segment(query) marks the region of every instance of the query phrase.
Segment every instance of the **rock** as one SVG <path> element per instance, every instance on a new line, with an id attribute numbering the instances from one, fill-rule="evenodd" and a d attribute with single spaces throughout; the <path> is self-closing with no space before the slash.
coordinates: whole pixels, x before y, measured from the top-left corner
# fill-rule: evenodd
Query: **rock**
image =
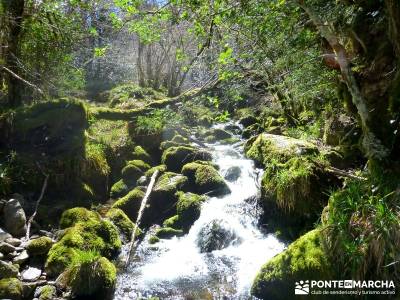
<path id="1" fill-rule="evenodd" d="M 211 165 L 205 162 L 195 162 L 189 163 L 183 166 L 182 170 L 182 174 L 188 177 L 191 190 L 197 193 L 202 194 L 206 193 L 211 196 L 221 196 L 230 193 L 230 189 L 224 180 L 215 168 Z"/>
<path id="2" fill-rule="evenodd" d="M 149 164 L 152 164 L 153 162 L 152 158 L 151 157 L 146 151 L 146 150 L 141 147 L 141 146 L 137 146 L 134 148 L 133 155 L 133 159 L 137 160 L 141 160 Z"/>
<path id="3" fill-rule="evenodd" d="M 14 278 L 18 276 L 19 270 L 18 268 L 10 263 L 6 263 L 6 262 L 0 260 L 0 278 Z"/>
<path id="4" fill-rule="evenodd" d="M 33 267 L 29 267 L 28 269 L 24 270 L 21 274 L 21 276 L 22 280 L 27 281 L 35 281 L 39 279 L 41 275 L 42 272 L 41 269 L 40 269 Z"/>
<path id="5" fill-rule="evenodd" d="M 324 143 L 328 145 L 335 146 L 340 145 L 341 141 L 346 135 L 348 133 L 354 128 L 354 122 L 349 116 L 342 114 L 334 115 L 326 120 L 325 125 L 323 139 Z"/>
<path id="6" fill-rule="evenodd" d="M 156 231 L 155 236 L 160 239 L 167 239 L 171 238 L 175 236 L 181 236 L 184 234 L 182 230 L 172 228 L 168 227 L 164 227 L 157 230 Z"/>
<path id="7" fill-rule="evenodd" d="M 225 126 L 225 130 L 229 131 L 235 134 L 240 134 L 241 130 L 242 129 L 238 126 L 234 124 L 229 124 Z"/>
<path id="8" fill-rule="evenodd" d="M 4 241 L 9 238 L 13 238 L 12 237 L 9 233 L 5 232 L 1 227 L 0 230 L 0 243 Z"/>
<path id="9" fill-rule="evenodd" d="M 82 207 L 77 207 L 66 210 L 62 213 L 60 221 L 60 228 L 63 229 L 74 226 L 76 223 L 81 222 L 86 222 L 91 220 L 98 221 L 101 219 L 100 215 L 96 212 L 87 209 Z"/>
<path id="10" fill-rule="evenodd" d="M 0 245 L 0 252 L 4 253 L 5 254 L 11 253 L 17 250 L 18 249 L 14 246 L 5 242 L 1 242 Z"/>
<path id="11" fill-rule="evenodd" d="M 72 294 L 76 297 L 91 297 L 95 299 L 107 299 L 112 294 L 116 281 L 116 268 L 106 257 L 102 257 L 96 260 L 82 263 L 77 269 L 70 283 Z"/>
<path id="12" fill-rule="evenodd" d="M 23 296 L 23 287 L 21 281 L 16 278 L 6 278 L 0 280 L 0 299 L 2 299 L 21 300 Z"/>
<path id="13" fill-rule="evenodd" d="M 20 246 L 21 244 L 21 240 L 16 238 L 8 238 L 4 241 L 7 243 L 16 247 Z"/>
<path id="14" fill-rule="evenodd" d="M 39 281 L 29 282 L 22 282 L 23 294 L 24 299 L 31 299 L 33 295 L 35 290 L 39 285 L 42 285 L 46 282 L 42 280 L 37 280 Z"/>
<path id="15" fill-rule="evenodd" d="M 225 248 L 233 244 L 240 242 L 240 240 L 237 236 L 235 232 L 230 228 L 228 223 L 223 220 L 214 220 L 208 224 L 200 230 L 199 235 L 196 241 L 201 253 L 207 252 L 211 252 L 215 250 L 220 250 Z"/>
<path id="16" fill-rule="evenodd" d="M 241 171 L 240 167 L 236 166 L 231 166 L 226 172 L 224 176 L 224 178 L 230 182 L 233 182 L 237 180 L 240 176 L 241 175 Z"/>
<path id="17" fill-rule="evenodd" d="M 112 208 L 107 212 L 106 216 L 119 230 L 125 237 L 128 241 L 131 237 L 135 225 L 129 218 L 121 209 L 116 208 Z M 136 236 L 137 236 L 141 234 L 141 230 L 137 227 Z"/>
<path id="18" fill-rule="evenodd" d="M 26 218 L 25 213 L 20 204 L 18 200 L 14 199 L 10 199 L 5 205 L 3 214 L 4 220 L 4 224 L 5 230 L 9 232 L 12 235 L 16 237 L 21 237 L 25 236 L 27 228 L 26 225 Z"/>
<path id="19" fill-rule="evenodd" d="M 261 269 L 254 281 L 251 290 L 251 294 L 261 299 L 271 299 L 284 300 L 293 298 L 293 291 L 296 281 L 305 280 L 327 280 L 338 277 L 333 274 L 335 268 L 328 262 L 329 254 L 324 251 L 322 240 L 322 234 L 320 230 L 316 229 L 307 233 L 289 245 L 287 249 L 267 262 Z M 314 297 L 310 295 L 309 299 L 321 299 L 318 295 Z"/>
<path id="20" fill-rule="evenodd" d="M 243 127 L 247 128 L 246 127 L 250 126 L 259 122 L 259 121 L 256 117 L 249 115 L 244 117 L 239 120 L 239 125 L 240 123 Z"/>
<path id="21" fill-rule="evenodd" d="M 1 251 L 0 253 L 0 259 L 1 261 L 4 257 L 4 255 Z"/>
<path id="22" fill-rule="evenodd" d="M 39 230 L 39 234 L 43 236 L 46 236 L 52 238 L 53 234 L 53 233 L 50 232 L 45 230 Z"/>
<path id="23" fill-rule="evenodd" d="M 51 285 L 45 285 L 40 287 L 39 287 L 35 290 L 34 297 L 38 298 L 38 300 L 52 300 L 56 298 L 57 291 L 55 286 Z"/>
<path id="24" fill-rule="evenodd" d="M 13 262 L 16 264 L 21 265 L 26 262 L 29 258 L 29 256 L 26 250 L 25 250 L 20 253 L 20 254 L 13 258 Z"/>
<path id="25" fill-rule="evenodd" d="M 26 248 L 27 251 L 30 256 L 46 255 L 50 249 L 52 247 L 53 243 L 52 239 L 48 237 L 39 237 L 39 238 L 31 240 L 27 243 Z"/>
<path id="26" fill-rule="evenodd" d="M 129 187 L 128 186 L 123 179 L 122 179 L 113 184 L 110 191 L 110 197 L 114 199 L 125 196 L 129 191 Z"/>
<path id="27" fill-rule="evenodd" d="M 175 223 L 178 223 L 180 227 L 186 231 L 188 231 L 195 221 L 200 217 L 201 205 L 206 199 L 206 197 L 191 193 L 178 192 L 178 196 L 179 198 L 177 204 L 177 220 L 175 220 Z"/>
<path id="28" fill-rule="evenodd" d="M 139 208 L 140 208 L 141 202 L 144 197 L 145 193 L 141 190 L 138 188 L 136 188 L 131 191 L 125 196 L 116 201 L 112 206 L 112 208 L 121 209 L 130 219 L 131 220 L 136 220 Z"/>
<path id="29" fill-rule="evenodd" d="M 213 158 L 209 152 L 191 147 L 185 146 L 180 146 L 178 147 L 171 147 L 164 151 L 162 157 L 162 163 L 166 165 L 169 170 L 175 172 L 179 172 L 184 164 L 198 160 L 210 161 Z"/>
<path id="30" fill-rule="evenodd" d="M 242 137 L 246 139 L 248 139 L 253 136 L 258 135 L 262 130 L 259 124 L 254 124 L 245 128 L 242 133 Z"/>

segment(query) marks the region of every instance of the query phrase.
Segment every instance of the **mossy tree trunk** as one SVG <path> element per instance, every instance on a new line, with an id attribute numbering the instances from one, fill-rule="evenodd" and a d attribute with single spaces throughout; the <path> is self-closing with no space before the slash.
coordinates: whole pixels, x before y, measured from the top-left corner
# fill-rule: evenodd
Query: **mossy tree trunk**
<path id="1" fill-rule="evenodd" d="M 372 117 L 366 101 L 358 85 L 357 81 L 351 68 L 350 62 L 345 48 L 341 43 L 337 35 L 331 25 L 323 22 L 317 14 L 312 8 L 306 5 L 303 0 L 298 0 L 299 5 L 303 9 L 319 32 L 322 38 L 326 40 L 334 52 L 339 65 L 343 80 L 347 87 L 352 97 L 352 101 L 356 108 L 363 132 L 363 146 L 365 154 L 371 162 L 382 161 L 386 160 L 389 154 L 389 150 L 383 143 L 381 138 L 377 136 L 372 125 Z"/>

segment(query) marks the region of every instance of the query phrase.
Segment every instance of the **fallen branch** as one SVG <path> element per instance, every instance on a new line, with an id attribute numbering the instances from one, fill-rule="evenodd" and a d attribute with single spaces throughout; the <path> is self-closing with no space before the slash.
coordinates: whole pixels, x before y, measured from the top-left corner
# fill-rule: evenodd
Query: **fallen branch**
<path id="1" fill-rule="evenodd" d="M 41 193 L 36 203 L 35 210 L 31 217 L 29 219 L 27 223 L 27 227 L 26 238 L 25 236 L 26 241 L 29 241 L 30 237 L 30 231 L 31 225 L 36 215 L 41 201 L 43 197 L 48 184 L 49 175 L 45 175 L 45 179 L 42 188 Z"/>
<path id="2" fill-rule="evenodd" d="M 351 178 L 353 179 L 366 181 L 367 179 L 367 178 L 355 175 L 350 173 L 343 170 L 338 169 L 333 167 L 326 167 L 325 170 L 333 174 L 340 176 Z"/>
<path id="3" fill-rule="evenodd" d="M 185 92 L 178 96 L 171 98 L 155 101 L 152 102 L 144 106 L 143 108 L 126 110 L 105 108 L 96 108 L 91 110 L 91 114 L 97 119 L 118 120 L 124 120 L 128 121 L 138 116 L 148 113 L 157 108 L 163 108 L 169 105 L 172 105 L 180 102 L 189 100 L 199 95 L 204 92 L 209 90 L 215 87 L 220 81 L 219 79 L 215 79 L 209 81 L 200 88 L 195 88 Z"/>
<path id="4" fill-rule="evenodd" d="M 152 190 L 159 172 L 159 170 L 156 170 L 153 174 L 151 178 L 150 182 L 148 186 L 144 197 L 142 200 L 135 225 L 132 232 L 131 239 L 128 250 L 127 257 L 125 264 L 125 268 L 128 266 L 131 254 L 135 240 L 136 234 L 136 232 L 139 227 L 141 219 L 142 216 L 147 202 Z"/>
<path id="5" fill-rule="evenodd" d="M 6 71 L 14 77 L 21 81 L 30 87 L 36 90 L 41 94 L 43 95 L 43 91 L 38 87 L 32 83 L 21 77 L 14 72 L 8 68 L 4 66 L 1 67 L 1 68 Z"/>

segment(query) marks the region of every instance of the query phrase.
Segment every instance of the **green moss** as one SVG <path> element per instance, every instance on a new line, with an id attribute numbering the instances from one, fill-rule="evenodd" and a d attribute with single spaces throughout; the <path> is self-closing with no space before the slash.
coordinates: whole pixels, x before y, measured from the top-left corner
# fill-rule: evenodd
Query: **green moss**
<path id="1" fill-rule="evenodd" d="M 40 288 L 40 293 L 39 300 L 52 300 L 56 298 L 56 290 L 55 286 L 51 285 L 46 285 Z"/>
<path id="2" fill-rule="evenodd" d="M 232 138 L 229 138 L 221 140 L 220 141 L 221 144 L 233 144 L 237 143 L 241 141 L 240 139 L 235 137 L 230 137 Z"/>
<path id="3" fill-rule="evenodd" d="M 173 194 L 180 189 L 185 185 L 187 181 L 186 177 L 176 173 L 170 172 L 166 172 L 160 176 L 156 182 L 156 183 L 153 189 L 153 192 L 157 194 L 164 193 Z"/>
<path id="4" fill-rule="evenodd" d="M 153 163 L 152 162 L 152 159 L 148 153 L 140 146 L 135 146 L 133 153 L 133 159 L 138 160 L 144 161 L 145 162 L 149 164 Z"/>
<path id="5" fill-rule="evenodd" d="M 309 279 L 322 280 L 326 279 L 337 278 L 332 276 L 332 266 L 328 260 L 328 256 L 323 247 L 322 242 L 321 231 L 317 229 L 307 233 L 294 242 L 283 252 L 273 258 L 264 265 L 256 277 L 252 287 L 251 292 L 254 296 L 264 299 L 292 299 L 294 291 L 295 281 Z M 314 297 L 310 294 L 311 299 L 318 299 L 318 296 Z"/>
<path id="6" fill-rule="evenodd" d="M 135 225 L 129 218 L 121 209 L 116 208 L 112 208 L 107 212 L 106 217 L 110 219 L 113 224 L 126 236 L 126 238 L 130 239 L 133 230 L 135 226 Z M 141 234 L 141 231 L 138 227 L 135 235 L 137 236 Z"/>
<path id="7" fill-rule="evenodd" d="M 61 239 L 53 245 L 48 254 L 46 265 L 47 272 L 51 275 L 57 275 L 70 265 L 79 250 L 86 251 L 92 250 L 97 251 L 101 254 L 110 257 L 116 254 L 120 249 L 122 245 L 117 228 L 108 220 L 103 220 L 89 219 L 91 220 L 76 223 L 73 227 L 66 229 Z"/>
<path id="8" fill-rule="evenodd" d="M 113 184 L 110 191 L 110 197 L 115 199 L 116 198 L 122 197 L 126 195 L 129 191 L 129 188 L 125 182 L 122 179 Z"/>
<path id="9" fill-rule="evenodd" d="M 179 143 L 183 144 L 188 143 L 188 139 L 184 137 L 181 135 L 178 134 L 173 137 L 172 142 Z"/>
<path id="10" fill-rule="evenodd" d="M 128 193 L 128 194 L 117 201 L 112 205 L 112 208 L 118 208 L 122 210 L 131 220 L 136 220 L 137 214 L 141 204 L 141 202 L 145 195 L 143 191 L 137 188 L 135 188 L 135 189 Z"/>
<path id="11" fill-rule="evenodd" d="M 116 268 L 106 257 L 100 257 L 102 258 L 97 258 L 91 261 L 86 261 L 72 267 L 70 283 L 72 294 L 77 297 L 85 297 L 83 296 L 97 297 L 103 299 L 107 298 L 111 293 L 114 288 L 116 281 Z"/>
<path id="12" fill-rule="evenodd" d="M 183 231 L 181 230 L 168 227 L 164 227 L 159 229 L 158 229 L 155 234 L 158 238 L 163 239 L 167 239 L 171 238 L 175 236 L 181 236 L 183 235 Z"/>
<path id="13" fill-rule="evenodd" d="M 151 177 L 156 170 L 159 170 L 159 173 L 162 173 L 166 171 L 167 169 L 166 165 L 158 165 L 160 166 L 156 166 L 151 168 L 147 171 L 146 170 L 145 176 L 150 177 Z"/>
<path id="14" fill-rule="evenodd" d="M 52 239 L 48 237 L 41 237 L 32 240 L 27 244 L 26 249 L 27 251 L 30 256 L 41 255 L 46 255 L 50 249 L 53 243 Z"/>
<path id="15" fill-rule="evenodd" d="M 22 299 L 23 289 L 21 281 L 16 278 L 6 278 L 0 280 L 0 298 L 5 299 L 18 300 Z"/>
<path id="16" fill-rule="evenodd" d="M 181 226 L 178 214 L 173 216 L 167 219 L 163 222 L 163 226 L 166 227 L 179 228 Z"/>
<path id="17" fill-rule="evenodd" d="M 107 150 L 103 144 L 90 142 L 91 143 L 86 143 L 85 148 L 85 158 L 86 162 L 85 166 L 86 170 L 83 170 L 83 173 L 88 173 L 86 174 L 91 175 L 95 172 L 94 174 L 98 174 L 104 176 L 108 176 L 110 173 L 110 167 L 108 164 L 105 151 Z"/>
<path id="18" fill-rule="evenodd" d="M 152 244 L 150 245 L 158 243 L 160 240 L 157 236 L 151 235 L 153 236 L 150 236 L 149 240 L 149 244 Z"/>
<path id="19" fill-rule="evenodd" d="M 186 143 L 180 143 L 171 141 L 167 140 L 169 141 L 165 141 L 160 144 L 160 150 L 164 151 L 172 147 L 187 146 L 189 145 Z"/>
<path id="20" fill-rule="evenodd" d="M 162 163 L 166 165 L 168 169 L 175 172 L 179 172 L 184 164 L 187 163 L 192 162 L 196 160 L 211 160 L 211 154 L 208 152 L 196 149 L 192 147 L 184 146 L 180 146 L 174 147 L 169 148 L 163 152 L 162 159 Z"/>
<path id="21" fill-rule="evenodd" d="M 132 165 L 137 167 L 143 172 L 145 172 L 151 168 L 151 166 L 143 161 L 141 160 L 132 160 L 127 162 L 127 165 Z"/>
<path id="22" fill-rule="evenodd" d="M 226 194 L 230 192 L 230 190 L 228 186 L 224 180 L 215 168 L 211 165 L 197 162 L 192 162 L 194 163 L 189 163 L 183 166 L 182 173 L 189 178 L 189 182 L 193 185 L 194 191 L 201 194 L 208 193 L 213 196 Z"/>
<path id="23" fill-rule="evenodd" d="M 143 175 L 143 171 L 138 167 L 134 165 L 130 165 L 128 164 L 123 168 L 121 173 L 122 177 L 122 179 L 126 182 L 130 182 L 134 183 Z"/>
<path id="24" fill-rule="evenodd" d="M 184 230 L 188 230 L 193 223 L 198 219 L 200 215 L 201 205 L 206 199 L 206 197 L 191 193 L 178 192 L 178 197 L 177 207 L 178 219 L 180 224 Z"/>
<path id="25" fill-rule="evenodd" d="M 100 217 L 98 213 L 94 212 L 82 207 L 78 207 L 70 209 L 69 209 L 63 212 L 60 222 L 60 228 L 62 229 L 73 226 L 74 225 L 79 222 L 85 222 L 90 220 L 94 220 L 96 221 L 100 220 Z"/>

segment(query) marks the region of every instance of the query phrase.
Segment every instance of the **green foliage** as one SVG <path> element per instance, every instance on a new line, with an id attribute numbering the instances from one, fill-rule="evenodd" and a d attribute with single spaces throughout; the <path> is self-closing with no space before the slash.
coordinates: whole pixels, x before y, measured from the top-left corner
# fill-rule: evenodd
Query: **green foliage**
<path id="1" fill-rule="evenodd" d="M 149 134 L 158 133 L 162 131 L 167 125 L 173 127 L 173 125 L 179 124 L 180 116 L 176 113 L 171 110 L 165 109 L 156 109 L 152 111 L 152 112 L 145 116 L 139 116 L 136 121 L 135 128 L 136 132 L 140 134 L 141 133 L 145 133 Z"/>
<path id="2" fill-rule="evenodd" d="M 361 280 L 368 278 L 384 279 L 393 280 L 398 271 L 398 267 L 395 263 L 389 268 L 383 267 L 394 262 L 397 258 L 397 250 L 400 245 L 399 231 L 400 227 L 398 202 L 399 192 L 398 175 L 389 172 L 381 171 L 379 175 L 370 176 L 367 181 L 357 180 L 348 180 L 344 189 L 333 192 L 329 200 L 328 207 L 322 216 L 323 223 L 327 228 L 327 239 L 329 250 L 337 264 L 338 269 L 345 275 Z"/>

